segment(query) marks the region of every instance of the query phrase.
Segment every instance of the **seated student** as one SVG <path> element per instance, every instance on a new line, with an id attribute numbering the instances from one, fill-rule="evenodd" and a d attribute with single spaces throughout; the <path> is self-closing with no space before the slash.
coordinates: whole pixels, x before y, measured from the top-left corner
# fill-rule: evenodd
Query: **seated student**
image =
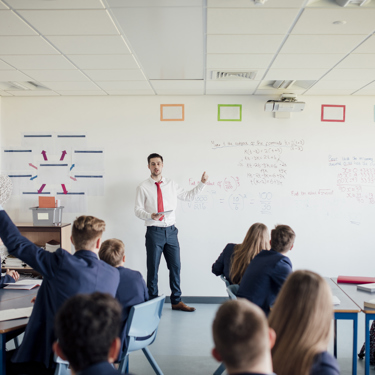
<path id="1" fill-rule="evenodd" d="M 253 258 L 262 250 L 270 250 L 270 240 L 267 226 L 261 223 L 254 223 L 249 229 L 242 243 L 238 244 L 229 243 L 212 266 L 212 272 L 219 277 L 222 273 L 231 284 L 240 284 L 243 275 L 247 267 Z"/>
<path id="2" fill-rule="evenodd" d="M 43 282 L 39 290 L 29 322 L 26 328 L 22 344 L 13 352 L 7 352 L 7 374 L 35 374 L 39 375 L 52 373 L 55 366 L 53 359 L 52 345 L 55 340 L 53 325 L 53 320 L 57 311 L 66 299 L 78 293 L 91 293 L 97 291 L 108 293 L 115 296 L 119 282 L 119 274 L 117 270 L 98 259 L 98 253 L 100 246 L 102 233 L 105 229 L 105 222 L 92 216 L 81 216 L 74 221 L 72 229 L 72 242 L 77 250 L 73 255 L 69 252 L 60 248 L 54 253 L 47 252 L 23 237 L 0 205 L 0 236 L 8 249 L 9 253 L 24 261 L 43 276 Z"/>
<path id="3" fill-rule="evenodd" d="M 92 294 L 79 294 L 68 299 L 58 311 L 55 318 L 55 329 L 57 341 L 53 344 L 53 351 L 62 359 L 69 361 L 72 375 L 78 374 L 83 375 L 102 375 L 121 374 L 110 365 L 116 360 L 121 344 L 118 335 L 121 324 L 121 318 L 122 310 L 117 300 L 107 294 L 96 292 Z"/>
<path id="4" fill-rule="evenodd" d="M 261 307 L 267 316 L 273 304 L 279 291 L 288 275 L 292 272 L 292 264 L 290 260 L 286 255 L 293 247 L 295 236 L 294 232 L 288 225 L 278 225 L 271 232 L 271 250 L 267 251 L 263 250 L 253 259 L 247 268 L 242 279 L 237 295 L 239 297 L 246 298 L 260 307 Z"/>
<path id="5" fill-rule="evenodd" d="M 260 308 L 246 300 L 242 299 L 238 300 L 227 301 L 219 308 L 213 323 L 213 338 L 215 346 L 212 352 L 213 357 L 219 362 L 223 362 L 229 375 L 234 374 L 240 375 L 251 374 L 272 374 L 272 367 L 271 350 L 275 341 L 275 332 L 269 328 L 264 314 Z"/>
<path id="6" fill-rule="evenodd" d="M 120 281 L 116 296 L 123 309 L 122 316 L 122 321 L 120 338 L 122 344 L 119 359 L 126 349 L 127 345 L 125 338 L 126 338 L 126 323 L 131 307 L 146 301 L 149 299 L 148 291 L 144 280 L 140 272 L 123 267 L 125 263 L 125 247 L 122 241 L 117 239 L 110 239 L 103 242 L 99 251 L 99 258 L 110 265 L 117 268 L 120 274 Z"/>
<path id="7" fill-rule="evenodd" d="M 276 343 L 272 351 L 273 364 L 275 372 L 279 375 L 339 375 L 340 373 L 336 359 L 327 352 L 333 315 L 332 294 L 328 285 L 322 277 L 312 271 L 297 271 L 290 275 L 282 288 L 269 317 L 269 324 L 275 331 L 277 336 Z"/>
<path id="8" fill-rule="evenodd" d="M 6 272 L 6 274 L 3 278 L 0 274 L 0 288 L 2 288 L 7 284 L 16 282 L 19 278 L 19 273 L 16 271 L 7 269 Z M 1 238 L 0 239 L 0 246 L 3 245 Z M 0 266 L 2 263 L 1 257 L 0 256 Z"/>

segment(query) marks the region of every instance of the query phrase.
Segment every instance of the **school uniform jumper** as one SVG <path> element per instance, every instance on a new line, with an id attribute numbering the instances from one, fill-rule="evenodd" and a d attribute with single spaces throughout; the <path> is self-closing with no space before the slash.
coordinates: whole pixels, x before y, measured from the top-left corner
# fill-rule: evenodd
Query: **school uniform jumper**
<path id="1" fill-rule="evenodd" d="M 0 205 L 0 236 L 11 254 L 25 262 L 38 272 L 43 275 L 43 282 L 39 289 L 32 313 L 29 320 L 22 343 L 11 359 L 12 363 L 41 362 L 48 368 L 54 367 L 52 345 L 56 338 L 54 334 L 54 318 L 57 311 L 68 298 L 80 293 L 89 294 L 97 291 L 110 294 L 114 297 L 116 293 L 120 279 L 118 270 L 98 259 L 97 255 L 91 251 L 79 250 L 73 255 L 60 248 L 52 254 L 40 248 L 21 235 L 17 228 Z"/>
<path id="2" fill-rule="evenodd" d="M 212 266 L 212 273 L 213 273 L 217 276 L 219 276 L 223 274 L 229 283 L 232 284 L 232 282 L 230 278 L 230 270 L 232 262 L 232 257 L 236 244 L 230 243 L 226 245 L 226 246 L 218 258 Z"/>
<path id="3" fill-rule="evenodd" d="M 109 362 L 101 362 L 90 366 L 87 368 L 75 374 L 80 375 L 119 375 L 120 371 L 116 370 Z"/>
<path id="4" fill-rule="evenodd" d="M 148 291 L 144 280 L 140 272 L 125 268 L 121 266 L 117 268 L 120 274 L 120 281 L 118 289 L 116 295 L 117 300 L 119 301 L 123 308 L 122 313 L 122 320 L 121 331 L 120 336 L 122 344 L 119 355 L 119 359 L 121 359 L 122 355 L 125 351 L 127 347 L 126 336 L 127 321 L 131 307 L 138 304 L 145 302 L 149 299 Z"/>
<path id="5" fill-rule="evenodd" d="M 186 191 L 175 182 L 170 179 L 162 177 L 160 187 L 163 199 L 164 211 L 172 210 L 172 212 L 165 214 L 161 221 L 156 221 L 151 218 L 151 213 L 158 213 L 158 203 L 157 186 L 155 181 L 150 177 L 138 186 L 136 191 L 135 210 L 135 215 L 139 218 L 145 221 L 147 227 L 146 236 L 147 270 L 147 285 L 150 299 L 158 297 L 158 272 L 161 256 L 163 253 L 169 270 L 169 276 L 171 292 L 171 304 L 177 304 L 181 301 L 180 274 L 181 265 L 180 260 L 180 249 L 177 235 L 179 230 L 175 227 L 175 213 L 177 206 L 177 199 L 187 201 L 191 201 L 204 189 L 205 184 L 201 182 L 192 190 Z"/>
<path id="6" fill-rule="evenodd" d="M 263 250 L 255 256 L 247 268 L 242 279 L 237 295 L 237 297 L 245 298 L 257 305 L 268 315 L 270 311 L 270 307 L 274 304 L 276 298 L 285 280 L 292 271 L 292 264 L 289 258 L 271 249 L 272 250 Z"/>
<path id="7" fill-rule="evenodd" d="M 311 368 L 310 375 L 340 375 L 340 372 L 337 360 L 330 354 L 326 351 L 317 355 L 314 359 L 314 360 L 313 364 Z"/>

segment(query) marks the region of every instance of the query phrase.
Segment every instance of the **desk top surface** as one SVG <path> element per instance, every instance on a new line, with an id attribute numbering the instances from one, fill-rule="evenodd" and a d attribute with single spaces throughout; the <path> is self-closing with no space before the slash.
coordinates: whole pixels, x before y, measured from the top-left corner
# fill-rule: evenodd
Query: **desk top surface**
<path id="1" fill-rule="evenodd" d="M 31 222 L 26 223 L 22 222 L 24 223 L 15 223 L 15 224 L 19 229 L 26 228 L 34 228 L 38 229 L 49 228 L 60 228 L 64 227 L 69 226 L 72 224 L 70 223 L 63 223 L 60 225 L 53 225 L 39 226 L 35 225 Z"/>
<path id="2" fill-rule="evenodd" d="M 342 290 L 340 288 L 334 281 L 334 280 L 329 278 L 325 278 L 331 289 L 333 295 L 337 297 L 340 301 L 340 305 L 335 305 L 334 308 L 334 312 L 343 313 L 343 312 L 356 313 L 360 312 L 361 310 L 360 306 L 359 306 Z"/>
<path id="3" fill-rule="evenodd" d="M 337 278 L 332 278 L 331 280 L 346 294 L 350 297 L 351 300 L 357 304 L 362 311 L 368 314 L 375 314 L 375 309 L 367 308 L 364 307 L 364 301 L 368 301 L 372 299 L 375 299 L 375 294 L 364 291 L 358 290 L 357 288 L 357 284 L 339 283 L 337 283 Z"/>
<path id="4" fill-rule="evenodd" d="M 4 310 L 18 308 L 23 308 L 32 306 L 31 299 L 36 296 L 39 289 L 39 287 L 29 290 L 8 290 L 0 289 L 0 297 L 1 309 Z M 0 322 L 0 334 L 12 331 L 23 327 L 27 325 L 29 318 L 23 318 L 21 319 L 17 319 L 6 321 Z"/>

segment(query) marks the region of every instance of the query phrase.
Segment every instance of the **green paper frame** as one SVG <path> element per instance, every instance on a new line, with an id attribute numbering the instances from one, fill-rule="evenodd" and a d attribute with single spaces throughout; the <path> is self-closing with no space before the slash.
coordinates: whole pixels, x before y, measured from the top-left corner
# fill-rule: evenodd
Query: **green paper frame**
<path id="1" fill-rule="evenodd" d="M 232 105 L 226 104 L 219 104 L 218 107 L 218 121 L 242 121 L 242 105 L 238 104 L 230 104 Z M 221 107 L 239 107 L 240 113 L 240 118 L 238 119 L 221 119 L 220 117 L 220 113 Z"/>

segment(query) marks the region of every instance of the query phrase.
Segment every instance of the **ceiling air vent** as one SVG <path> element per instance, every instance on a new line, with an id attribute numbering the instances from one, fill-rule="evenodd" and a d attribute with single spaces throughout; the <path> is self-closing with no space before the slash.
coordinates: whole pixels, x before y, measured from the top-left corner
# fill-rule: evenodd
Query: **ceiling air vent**
<path id="1" fill-rule="evenodd" d="M 50 90 L 50 89 L 35 82 L 30 81 L 22 82 L 8 81 L 10 82 L 0 82 L 0 90 L 5 90 L 5 91 L 9 90 L 14 91 L 25 91 L 46 90 Z"/>
<path id="2" fill-rule="evenodd" d="M 225 81 L 232 80 L 254 80 L 257 74 L 257 71 L 244 72 L 240 72 L 216 71 L 212 71 L 212 80 L 227 80 Z"/>
<path id="3" fill-rule="evenodd" d="M 307 89 L 313 85 L 316 81 L 308 80 L 278 80 L 274 81 L 270 81 L 267 85 L 272 87 L 276 89 L 283 90 L 292 88 L 297 89 Z"/>
<path id="4" fill-rule="evenodd" d="M 351 4 L 361 6 L 367 5 L 371 0 L 336 0 L 336 3 L 342 7 L 345 7 Z"/>

